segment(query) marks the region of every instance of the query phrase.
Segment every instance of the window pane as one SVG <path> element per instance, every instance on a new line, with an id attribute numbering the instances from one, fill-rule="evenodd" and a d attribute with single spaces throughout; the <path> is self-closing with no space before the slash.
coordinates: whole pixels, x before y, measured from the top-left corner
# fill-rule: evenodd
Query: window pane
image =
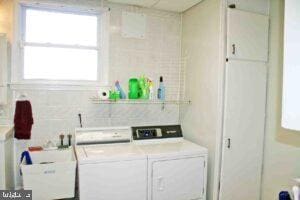
<path id="1" fill-rule="evenodd" d="M 97 50 L 75 49 L 56 48 L 48 47 L 38 47 L 26 46 L 24 49 L 24 79 L 37 79 L 60 80 L 89 80 L 93 81 L 97 80 Z"/>
<path id="2" fill-rule="evenodd" d="M 47 43 L 61 44 L 74 45 L 78 45 L 97 46 L 97 16 L 82 15 L 76 14 L 63 13 L 47 11 L 42 10 L 26 9 L 26 27 L 25 40 L 26 42 Z"/>

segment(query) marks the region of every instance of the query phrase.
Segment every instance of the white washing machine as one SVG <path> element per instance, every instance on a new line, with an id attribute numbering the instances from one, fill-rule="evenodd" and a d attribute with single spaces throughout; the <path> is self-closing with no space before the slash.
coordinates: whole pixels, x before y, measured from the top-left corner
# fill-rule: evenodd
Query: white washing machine
<path id="1" fill-rule="evenodd" d="M 147 156 L 148 160 L 148 200 L 206 200 L 207 163 L 207 149 L 188 141 L 183 138 L 181 128 L 178 124 L 173 126 L 163 126 L 141 127 L 132 127 L 133 143 L 137 145 Z"/>
<path id="2" fill-rule="evenodd" d="M 147 157 L 138 147 L 131 142 L 131 127 L 114 127 L 112 128 L 98 128 L 76 129 L 75 134 L 75 147 L 78 163 L 79 191 L 80 200 L 147 200 Z"/>

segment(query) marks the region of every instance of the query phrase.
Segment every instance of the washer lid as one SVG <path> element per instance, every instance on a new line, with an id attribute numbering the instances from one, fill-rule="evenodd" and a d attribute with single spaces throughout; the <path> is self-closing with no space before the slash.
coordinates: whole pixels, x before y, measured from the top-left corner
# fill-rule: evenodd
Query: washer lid
<path id="1" fill-rule="evenodd" d="M 170 156 L 174 157 L 179 156 L 185 156 L 202 155 L 206 155 L 207 153 L 207 149 L 203 147 L 189 141 L 182 139 L 184 140 L 171 142 L 157 143 L 135 143 L 148 157 L 149 158 L 158 158 Z"/>
<path id="2" fill-rule="evenodd" d="M 77 146 L 76 148 L 76 152 L 78 161 L 82 163 L 83 162 L 87 163 L 104 162 L 118 161 L 131 160 L 146 159 L 146 155 L 135 145 L 131 143 L 125 143 L 123 144 L 107 144 L 97 145 Z"/>

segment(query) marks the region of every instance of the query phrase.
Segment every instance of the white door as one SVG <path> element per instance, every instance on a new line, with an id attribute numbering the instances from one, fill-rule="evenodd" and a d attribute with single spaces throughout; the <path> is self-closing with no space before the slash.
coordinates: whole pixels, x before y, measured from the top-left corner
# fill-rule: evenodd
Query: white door
<path id="1" fill-rule="evenodd" d="M 112 162 L 93 164 L 85 164 L 79 165 L 79 186 L 80 200 L 136 200 L 147 200 L 147 161 L 145 158 L 144 160 L 124 161 L 116 162 Z"/>
<path id="2" fill-rule="evenodd" d="M 228 12 L 227 43 L 227 57 L 229 58 L 245 60 L 266 61 L 268 60 L 268 40 L 269 20 L 267 16 L 255 13 L 243 11 L 235 9 L 228 8 Z"/>
<path id="3" fill-rule="evenodd" d="M 202 199 L 205 194 L 204 180 L 205 166 L 204 167 L 205 161 L 204 157 L 196 157 L 190 158 L 169 160 L 159 161 L 153 162 L 152 167 L 152 200 L 198 200 Z"/>
<path id="4" fill-rule="evenodd" d="M 236 61 L 230 60 L 226 67 L 226 77 L 224 121 L 224 130 L 223 134 L 224 139 L 223 150 L 221 175 L 220 200 L 258 200 L 260 193 L 260 186 L 263 152 L 265 115 L 266 93 L 266 64 L 259 62 Z"/>

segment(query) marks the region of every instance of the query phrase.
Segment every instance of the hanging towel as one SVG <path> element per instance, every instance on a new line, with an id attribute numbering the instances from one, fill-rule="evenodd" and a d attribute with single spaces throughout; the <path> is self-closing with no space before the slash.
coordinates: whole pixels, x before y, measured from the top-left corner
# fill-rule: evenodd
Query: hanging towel
<path id="1" fill-rule="evenodd" d="M 17 101 L 16 104 L 15 114 L 14 118 L 15 132 L 15 138 L 20 139 L 30 139 L 31 137 L 31 130 L 33 123 L 32 109 L 31 104 L 30 102 L 26 100 L 27 101 Z"/>

